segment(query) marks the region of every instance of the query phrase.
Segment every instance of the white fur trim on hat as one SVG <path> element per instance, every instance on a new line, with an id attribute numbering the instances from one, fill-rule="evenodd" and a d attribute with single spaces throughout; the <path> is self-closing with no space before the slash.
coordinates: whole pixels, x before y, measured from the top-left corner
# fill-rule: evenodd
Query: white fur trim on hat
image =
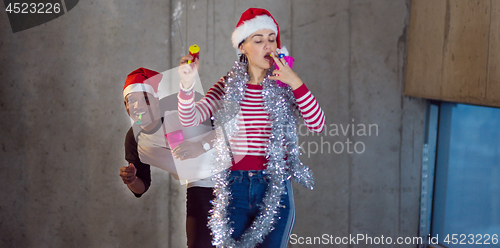
<path id="1" fill-rule="evenodd" d="M 154 96 L 157 97 L 157 93 L 156 93 L 151 85 L 143 83 L 135 83 L 137 84 L 132 84 L 127 86 L 123 91 L 123 96 L 124 98 L 129 94 L 133 92 L 145 92 L 150 93 Z"/>
<path id="2" fill-rule="evenodd" d="M 232 35 L 232 43 L 234 48 L 238 49 L 238 44 L 244 40 L 248 37 L 253 33 L 259 30 L 266 29 L 270 29 L 274 31 L 278 36 L 278 30 L 277 26 L 272 18 L 267 15 L 259 15 L 254 18 L 244 22 L 239 26 L 235 29 Z"/>

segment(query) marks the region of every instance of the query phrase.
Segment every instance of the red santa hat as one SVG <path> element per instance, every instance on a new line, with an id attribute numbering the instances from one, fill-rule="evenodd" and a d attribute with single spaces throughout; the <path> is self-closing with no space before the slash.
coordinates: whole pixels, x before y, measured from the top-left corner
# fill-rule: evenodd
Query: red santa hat
<path id="1" fill-rule="evenodd" d="M 253 33 L 259 30 L 264 29 L 269 29 L 273 30 L 276 34 L 277 47 L 281 48 L 279 28 L 278 24 L 272 16 L 268 10 L 257 8 L 250 8 L 243 13 L 232 35 L 232 43 L 234 48 L 238 49 L 238 45 Z"/>
<path id="2" fill-rule="evenodd" d="M 163 75 L 157 72 L 142 67 L 137 69 L 132 72 L 127 76 L 123 90 L 123 97 L 125 98 L 129 93 L 136 92 L 147 92 L 152 94 L 153 96 L 158 97 L 157 92 L 158 94 L 158 86 L 161 80 Z"/>

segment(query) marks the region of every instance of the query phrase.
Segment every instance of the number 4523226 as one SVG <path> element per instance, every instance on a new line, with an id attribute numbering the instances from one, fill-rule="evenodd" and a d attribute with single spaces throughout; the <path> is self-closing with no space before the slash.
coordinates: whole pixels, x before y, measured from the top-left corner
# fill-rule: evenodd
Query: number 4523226
<path id="1" fill-rule="evenodd" d="M 56 13 L 56 14 L 61 12 L 61 4 L 59 3 L 9 3 L 6 9 L 6 12 L 18 14 L 18 13 L 25 14 L 47 14 Z"/>
<path id="2" fill-rule="evenodd" d="M 465 234 L 448 234 L 443 241 L 444 243 L 449 244 L 498 244 L 498 235 L 496 234 L 491 235 L 489 234 L 483 234 L 485 235 L 477 234 L 476 235 L 472 234 L 467 235 Z"/>

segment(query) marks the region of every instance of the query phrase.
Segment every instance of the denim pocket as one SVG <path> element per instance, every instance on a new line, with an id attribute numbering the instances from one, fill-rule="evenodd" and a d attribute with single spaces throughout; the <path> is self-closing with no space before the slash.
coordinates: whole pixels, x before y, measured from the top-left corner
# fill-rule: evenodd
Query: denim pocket
<path id="1" fill-rule="evenodd" d="M 228 187 L 232 185 L 236 180 L 237 182 L 237 178 L 239 177 L 235 176 L 230 176 L 228 180 L 228 185 L 227 185 Z"/>

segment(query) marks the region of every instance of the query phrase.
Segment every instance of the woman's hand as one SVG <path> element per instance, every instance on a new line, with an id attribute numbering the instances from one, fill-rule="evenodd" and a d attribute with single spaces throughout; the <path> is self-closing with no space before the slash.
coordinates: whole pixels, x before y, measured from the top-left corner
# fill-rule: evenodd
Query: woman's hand
<path id="1" fill-rule="evenodd" d="M 276 80 L 278 80 L 288 85 L 294 90 L 300 87 L 303 83 L 301 79 L 298 76 L 290 67 L 287 63 L 284 58 L 279 59 L 275 54 L 276 53 L 272 53 L 272 57 L 275 63 L 275 64 L 279 66 L 279 70 L 274 70 L 273 72 L 273 76 L 270 76 L 269 79 Z"/>
<path id="2" fill-rule="evenodd" d="M 197 74 L 199 66 L 199 60 L 197 57 L 194 62 L 188 64 L 188 61 L 192 60 L 193 58 L 190 54 L 183 56 L 180 61 L 180 66 L 178 70 L 178 72 L 182 80 L 181 82 L 183 86 L 184 89 L 189 89 L 187 88 L 191 87 L 195 80 L 195 77 Z"/>
<path id="3" fill-rule="evenodd" d="M 199 156 L 205 152 L 202 145 L 201 146 L 201 142 L 196 142 L 184 141 L 184 142 L 180 144 L 173 149 L 173 154 L 176 159 L 184 160 L 198 157 Z"/>

